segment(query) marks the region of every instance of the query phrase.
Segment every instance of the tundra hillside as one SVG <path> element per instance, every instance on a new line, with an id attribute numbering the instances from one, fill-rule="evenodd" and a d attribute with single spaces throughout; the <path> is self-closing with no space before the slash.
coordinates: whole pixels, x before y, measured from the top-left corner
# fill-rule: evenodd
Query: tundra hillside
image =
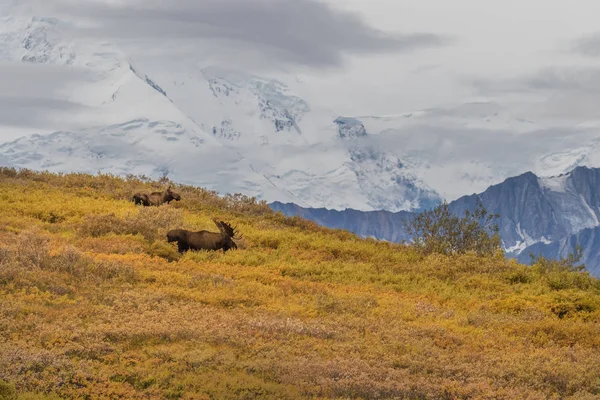
<path id="1" fill-rule="evenodd" d="M 450 399 L 598 399 L 600 395 L 600 282 L 556 263 L 540 262 L 530 268 L 497 254 L 493 256 L 425 254 L 414 247 L 357 238 L 348 232 L 325 229 L 309 222 L 273 213 L 266 205 L 242 196 L 219 197 L 211 191 L 171 183 L 182 200 L 157 207 L 140 207 L 131 202 L 132 193 L 163 190 L 169 182 L 78 174 L 60 175 L 0 169 L 0 398 L 17 399 L 75 398 L 240 399 L 348 398 Z M 169 229 L 216 230 L 212 217 L 233 224 L 244 237 L 233 251 L 177 253 L 175 243 L 167 244 L 166 233 Z"/>

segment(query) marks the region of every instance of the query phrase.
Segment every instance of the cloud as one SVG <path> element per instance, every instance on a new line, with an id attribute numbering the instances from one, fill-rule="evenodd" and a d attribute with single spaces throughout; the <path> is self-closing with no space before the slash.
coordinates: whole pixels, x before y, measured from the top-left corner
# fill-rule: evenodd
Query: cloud
<path id="1" fill-rule="evenodd" d="M 425 121 L 422 125 L 418 125 L 397 129 L 389 130 L 377 135 L 368 135 L 358 139 L 354 145 L 364 149 L 373 148 L 381 152 L 388 152 L 392 149 L 396 149 L 400 159 L 406 166 L 416 165 L 415 174 L 433 187 L 447 199 L 452 200 L 468 193 L 485 191 L 490 185 L 498 183 L 511 176 L 515 176 L 527 171 L 532 171 L 541 175 L 547 175 L 547 171 L 542 167 L 541 160 L 545 160 L 545 165 L 550 166 L 549 162 L 557 152 L 577 152 L 581 148 L 597 142 L 598 130 L 594 128 L 575 127 L 543 128 L 524 133 L 516 133 L 508 127 L 500 129 L 457 127 L 442 126 L 438 124 L 429 124 Z M 560 162 L 555 162 L 551 169 L 553 173 L 569 166 L 565 156 L 561 156 Z"/>
<path id="2" fill-rule="evenodd" d="M 72 67 L 68 68 L 60 65 L 27 63 L 0 63 L 0 76 L 10 78 L 0 79 L 0 92 L 2 96 L 39 97 L 66 97 L 69 92 L 65 88 L 86 82 L 91 79 L 91 74 L 85 70 Z"/>
<path id="3" fill-rule="evenodd" d="M 572 45 L 572 50 L 576 53 L 586 56 L 595 57 L 600 57 L 600 33 L 596 33 L 594 34 L 582 37 L 574 41 Z"/>
<path id="4" fill-rule="evenodd" d="M 0 79 L 0 125 L 44 129 L 55 127 L 59 129 L 69 117 L 86 109 L 86 106 L 71 101 L 68 94 L 71 88 L 75 87 L 88 79 L 86 73 L 79 69 L 50 65 L 0 63 L 0 75 L 11 79 Z M 4 133 L 0 133 L 0 141 L 5 140 Z"/>
<path id="5" fill-rule="evenodd" d="M 592 67 L 547 67 L 541 68 L 534 72 L 509 78 L 501 79 L 477 78 L 465 80 L 466 83 L 476 88 L 481 94 L 514 93 L 530 93 L 535 92 L 539 93 L 552 91 L 565 93 L 570 92 L 583 92 L 600 93 L 600 68 Z"/>
<path id="6" fill-rule="evenodd" d="M 554 121 L 558 120 L 569 121 L 571 125 L 580 123 L 587 120 L 600 119 L 600 109 L 596 106 L 600 101 L 600 67 L 570 67 L 548 67 L 539 69 L 534 72 L 503 79 L 485 79 L 481 78 L 465 81 L 476 90 L 477 95 L 492 99 L 501 99 L 505 104 L 515 101 L 520 109 L 520 114 L 536 121 Z"/>
<path id="7" fill-rule="evenodd" d="M 600 68 L 594 68 L 584 67 L 574 68 L 570 67 L 568 68 L 546 68 L 541 70 L 536 74 L 524 80 L 525 85 L 534 90 L 550 90 L 569 91 L 596 92 L 600 93 Z"/>
<path id="8" fill-rule="evenodd" d="M 21 127 L 31 127 L 41 129 L 46 129 L 53 126 L 59 125 L 59 120 L 67 118 L 75 112 L 81 112 L 85 107 L 79 104 L 64 100 L 48 98 L 33 97 L 0 96 L 0 121 L 2 121 L 2 125 Z M 6 139 L 0 136 L 0 140 Z"/>
<path id="9" fill-rule="evenodd" d="M 80 0 L 76 7 L 64 0 L 60 1 L 45 0 L 42 4 L 53 12 L 67 14 L 80 20 L 86 19 L 89 24 L 85 30 L 89 33 L 136 40 L 174 40 L 185 42 L 192 40 L 208 40 L 233 46 L 242 53 L 254 52 L 274 60 L 314 67 L 335 67 L 343 65 L 344 55 L 361 55 L 405 52 L 423 48 L 443 46 L 450 42 L 449 38 L 431 33 L 387 33 L 370 26 L 356 14 L 335 9 L 324 3 L 314 0 L 175 0 L 167 2 L 162 0 L 124 0 L 116 2 Z"/>

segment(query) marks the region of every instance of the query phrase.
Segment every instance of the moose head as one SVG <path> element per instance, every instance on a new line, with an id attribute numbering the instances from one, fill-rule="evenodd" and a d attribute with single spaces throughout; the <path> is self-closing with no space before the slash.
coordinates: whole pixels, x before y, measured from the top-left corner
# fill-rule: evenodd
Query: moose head
<path id="1" fill-rule="evenodd" d="M 169 185 L 165 193 L 165 198 L 167 203 L 173 200 L 179 201 L 181 200 L 181 196 L 173 191 L 171 189 L 171 185 Z"/>

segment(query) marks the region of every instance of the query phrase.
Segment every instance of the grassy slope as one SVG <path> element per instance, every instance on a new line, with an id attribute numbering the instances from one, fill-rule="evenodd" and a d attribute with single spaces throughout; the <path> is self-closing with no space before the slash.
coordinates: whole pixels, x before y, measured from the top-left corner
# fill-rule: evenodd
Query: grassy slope
<path id="1" fill-rule="evenodd" d="M 347 233 L 320 228 L 311 223 L 271 213 L 267 206 L 242 198 L 221 199 L 206 190 L 175 186 L 184 200 L 167 207 L 139 209 L 126 200 L 136 190 L 149 190 L 157 184 L 105 176 L 39 174 L 0 169 L 0 381 L 0 397 L 15 388 L 22 398 L 76 397 L 220 399 L 235 398 L 478 398 L 535 399 L 558 398 L 597 399 L 600 395 L 600 283 L 582 274 L 526 267 L 502 258 L 421 256 L 413 249 L 357 238 Z M 168 227 L 216 230 L 210 219 L 213 215 L 238 225 L 245 238 L 238 251 L 187 254 L 181 258 L 163 238 Z"/>

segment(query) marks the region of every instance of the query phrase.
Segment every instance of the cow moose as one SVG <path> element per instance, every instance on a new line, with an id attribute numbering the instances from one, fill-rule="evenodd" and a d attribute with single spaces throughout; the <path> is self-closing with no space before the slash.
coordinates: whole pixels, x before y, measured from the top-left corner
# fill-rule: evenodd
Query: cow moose
<path id="1" fill-rule="evenodd" d="M 231 249 L 237 249 L 237 246 L 233 239 L 240 240 L 243 235 L 237 236 L 236 228 L 225 222 L 213 218 L 213 221 L 220 231 L 219 233 L 203 230 L 196 232 L 180 229 L 170 230 L 167 234 L 167 239 L 168 243 L 177 242 L 178 246 L 178 250 L 181 254 L 189 250 L 217 250 L 221 249 L 225 252 Z"/>
<path id="2" fill-rule="evenodd" d="M 136 205 L 140 204 L 144 206 L 159 206 L 165 203 L 170 204 L 171 200 L 181 201 L 181 196 L 171 190 L 170 184 L 166 191 L 160 192 L 152 192 L 151 194 L 139 193 L 135 193 L 132 198 L 132 200 Z"/>

